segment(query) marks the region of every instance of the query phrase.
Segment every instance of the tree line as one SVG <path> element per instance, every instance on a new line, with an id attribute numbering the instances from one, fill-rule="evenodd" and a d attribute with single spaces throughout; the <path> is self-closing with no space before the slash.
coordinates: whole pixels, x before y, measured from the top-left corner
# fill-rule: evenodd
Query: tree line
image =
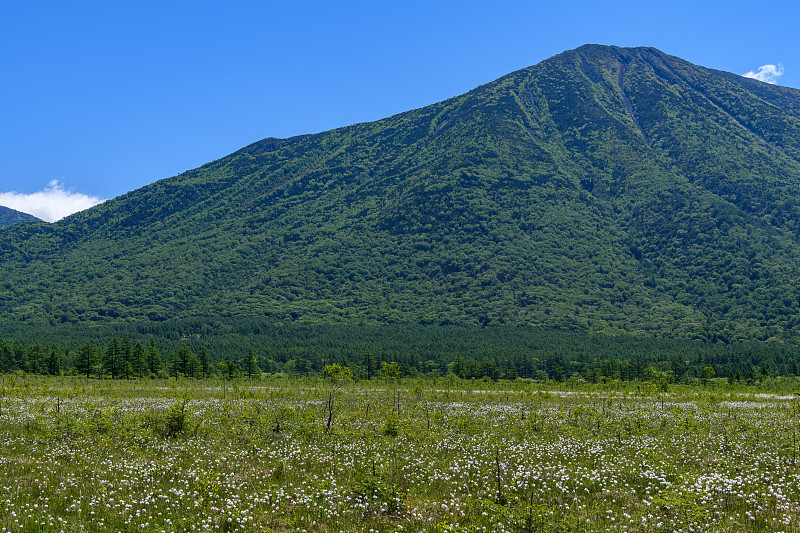
<path id="1" fill-rule="evenodd" d="M 264 374 L 294 376 L 323 376 L 325 366 L 337 364 L 351 368 L 355 379 L 372 379 L 384 365 L 393 364 L 398 376 L 434 378 L 449 375 L 462 379 L 509 380 L 520 378 L 561 381 L 576 377 L 592 383 L 614 380 L 629 381 L 706 381 L 714 377 L 751 383 L 769 376 L 800 376 L 800 352 L 793 346 L 774 343 L 755 343 L 736 345 L 713 345 L 653 339 L 615 338 L 591 338 L 566 332 L 540 331 L 515 337 L 510 331 L 465 330 L 460 337 L 454 332 L 436 342 L 418 330 L 386 330 L 382 341 L 367 330 L 347 331 L 317 327 L 312 330 L 295 329 L 293 334 L 280 339 L 270 335 L 251 338 L 241 335 L 225 341 L 185 336 L 178 342 L 155 338 L 112 337 L 105 342 L 85 341 L 76 347 L 0 339 L 0 373 L 21 372 L 46 375 L 72 375 L 90 378 L 130 379 L 151 377 L 226 378 L 259 378 Z"/>
<path id="2" fill-rule="evenodd" d="M 0 339 L 0 373 L 21 372 L 45 375 L 73 375 L 91 378 L 131 379 L 135 378 L 181 376 L 203 379 L 218 375 L 229 378 L 243 376 L 253 378 L 262 373 L 255 352 L 251 350 L 246 358 L 238 361 L 230 360 L 212 360 L 206 348 L 202 346 L 197 354 L 186 344 L 181 344 L 174 353 L 163 355 L 153 338 L 144 346 L 139 342 L 133 343 L 130 338 L 112 338 L 106 346 L 100 347 L 89 341 L 74 350 L 57 346 L 44 346 L 37 343 L 29 345 L 19 342 L 11 342 Z"/>

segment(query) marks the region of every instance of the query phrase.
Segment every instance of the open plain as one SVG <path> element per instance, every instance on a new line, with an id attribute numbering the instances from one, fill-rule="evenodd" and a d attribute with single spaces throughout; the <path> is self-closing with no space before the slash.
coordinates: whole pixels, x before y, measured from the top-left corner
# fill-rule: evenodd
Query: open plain
<path id="1" fill-rule="evenodd" d="M 323 381 L 276 379 L 199 382 L 188 380 L 105 381 L 17 376 L 4 377 L 0 409 L 0 531 L 10 531 L 608 531 L 797 531 L 800 479 L 797 426 L 800 409 L 792 380 L 747 387 L 713 380 L 709 385 L 657 387 L 649 383 L 559 384 L 520 380 L 503 383 L 453 380 L 350 383 L 342 388 Z"/>

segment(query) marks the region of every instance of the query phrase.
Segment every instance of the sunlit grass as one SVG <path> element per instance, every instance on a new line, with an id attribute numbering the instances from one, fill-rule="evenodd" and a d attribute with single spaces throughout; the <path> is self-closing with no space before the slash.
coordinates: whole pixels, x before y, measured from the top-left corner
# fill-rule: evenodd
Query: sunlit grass
<path id="1" fill-rule="evenodd" d="M 397 403 L 390 387 L 362 382 L 349 385 L 339 399 L 328 432 L 324 384 L 316 382 L 111 382 L 5 377 L 0 410 L 0 531 L 666 531 L 797 531 L 800 473 L 800 445 L 796 431 L 800 408 L 793 395 L 760 395 L 741 389 L 682 388 L 663 393 L 641 384 L 620 389 L 547 390 L 541 385 L 516 383 L 476 391 L 477 384 L 401 383 Z"/>

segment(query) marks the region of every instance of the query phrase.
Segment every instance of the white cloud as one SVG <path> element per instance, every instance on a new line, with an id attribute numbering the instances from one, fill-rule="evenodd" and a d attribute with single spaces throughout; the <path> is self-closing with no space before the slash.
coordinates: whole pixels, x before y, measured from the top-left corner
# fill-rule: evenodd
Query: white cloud
<path id="1" fill-rule="evenodd" d="M 0 193 L 0 205 L 23 212 L 28 213 L 48 222 L 54 222 L 76 212 L 84 210 L 102 202 L 100 198 L 64 189 L 57 180 L 52 180 L 45 189 L 29 194 L 14 192 Z"/>
<path id="2" fill-rule="evenodd" d="M 776 84 L 779 77 L 783 75 L 784 71 L 783 65 L 779 64 L 778 65 L 770 64 L 759 66 L 758 71 L 750 71 L 742 75 L 745 77 L 752 78 L 764 82 L 772 84 Z"/>

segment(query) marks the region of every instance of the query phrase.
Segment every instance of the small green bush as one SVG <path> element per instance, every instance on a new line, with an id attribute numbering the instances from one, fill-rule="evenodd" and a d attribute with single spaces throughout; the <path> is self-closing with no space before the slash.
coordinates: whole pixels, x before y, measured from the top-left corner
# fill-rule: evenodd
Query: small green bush
<path id="1" fill-rule="evenodd" d="M 164 438 L 173 438 L 177 437 L 191 429 L 192 424 L 190 411 L 188 407 L 189 399 L 184 396 L 183 400 L 174 404 L 165 412 L 152 412 L 144 417 L 144 426 L 150 428 L 155 435 Z"/>

